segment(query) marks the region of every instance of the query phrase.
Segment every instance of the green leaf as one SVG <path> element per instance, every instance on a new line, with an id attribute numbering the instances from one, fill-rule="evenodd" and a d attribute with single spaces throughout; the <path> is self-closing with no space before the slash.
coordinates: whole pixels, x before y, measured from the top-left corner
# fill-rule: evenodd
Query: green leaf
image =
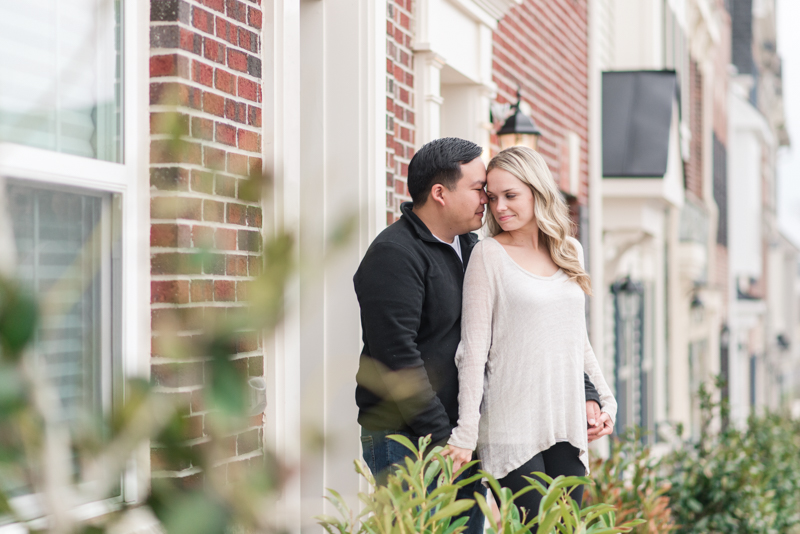
<path id="1" fill-rule="evenodd" d="M 548 492 L 540 502 L 539 513 L 547 512 L 556 502 L 563 493 L 563 490 L 559 488 L 555 488 L 551 487 Z"/>
<path id="2" fill-rule="evenodd" d="M 25 381 L 23 380 L 17 367 L 0 361 L 0 420 L 6 420 L 10 414 L 19 410 L 25 406 L 27 398 L 26 392 Z"/>
<path id="3" fill-rule="evenodd" d="M 445 507 L 434 515 L 431 520 L 435 522 L 447 517 L 454 517 L 470 509 L 474 506 L 475 502 L 469 499 L 461 499 Z"/>
<path id="4" fill-rule="evenodd" d="M 326 496 L 327 500 L 332 503 L 339 513 L 345 518 L 349 517 L 350 511 L 345 501 L 339 493 L 332 489 L 328 488 L 327 490 L 330 494 L 330 496 Z"/>
<path id="5" fill-rule="evenodd" d="M 425 488 L 428 488 L 434 480 L 434 479 L 442 470 L 442 466 L 437 460 L 429 464 L 425 472 L 424 479 L 424 484 Z"/>
<path id="6" fill-rule="evenodd" d="M 185 496 L 167 496 L 164 509 L 165 513 L 162 522 L 167 534 L 218 534 L 224 531 L 228 518 L 227 512 L 222 505 L 203 493 L 198 491 Z"/>
<path id="7" fill-rule="evenodd" d="M 210 398 L 214 407 L 232 415 L 243 415 L 246 408 L 246 386 L 244 379 L 231 361 L 217 359 L 212 361 L 211 368 L 211 377 Z"/>
<path id="8" fill-rule="evenodd" d="M 404 446 L 413 452 L 416 457 L 419 453 L 418 450 L 408 438 L 402 435 L 395 434 L 387 436 L 387 438 L 397 442 Z"/>
<path id="9" fill-rule="evenodd" d="M 0 279 L 0 356 L 7 359 L 17 360 L 22 354 L 24 349 L 33 339 L 38 321 L 38 307 L 35 299 L 32 294 L 22 289 L 14 282 L 10 282 L 4 279 Z"/>
<path id="10" fill-rule="evenodd" d="M 476 502 L 481 510 L 488 521 L 491 527 L 495 532 L 499 532 L 499 527 L 495 519 L 491 509 L 488 504 L 485 498 L 481 493 L 475 492 L 474 495 Z"/>
<path id="11" fill-rule="evenodd" d="M 455 534 L 457 530 L 460 532 L 464 529 L 461 528 L 464 527 L 468 521 L 470 517 L 461 517 L 452 522 L 448 528 L 442 534 Z"/>
<path id="12" fill-rule="evenodd" d="M 531 477 L 523 476 L 524 479 L 529 483 L 529 487 L 538 491 L 542 496 L 548 493 L 548 489 L 542 482 L 537 479 Z"/>
<path id="13" fill-rule="evenodd" d="M 540 511 L 539 516 L 540 519 L 538 532 L 549 533 L 556 523 L 560 518 L 560 514 L 557 509 L 553 509 L 548 512 L 544 512 L 544 513 Z"/>

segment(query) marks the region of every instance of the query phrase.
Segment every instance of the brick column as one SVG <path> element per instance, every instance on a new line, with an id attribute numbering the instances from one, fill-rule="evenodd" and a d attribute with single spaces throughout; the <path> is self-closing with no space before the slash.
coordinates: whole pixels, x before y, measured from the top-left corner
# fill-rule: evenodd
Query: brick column
<path id="1" fill-rule="evenodd" d="M 262 214 L 260 204 L 242 185 L 251 170 L 261 170 L 261 80 L 260 35 L 262 16 L 259 0 L 152 0 L 150 37 L 151 187 L 151 237 L 152 381 L 164 394 L 179 396 L 190 405 L 189 445 L 202 446 L 206 437 L 201 392 L 207 376 L 207 364 L 200 356 L 177 362 L 162 355 L 158 342 L 165 332 L 180 324 L 179 336 L 191 337 L 201 325 L 235 307 L 244 305 L 250 278 L 257 274 L 260 264 Z M 222 462 L 221 469 L 260 458 L 262 422 L 259 416 L 239 433 L 230 437 L 230 457 Z M 236 361 L 243 374 L 263 376 L 263 359 L 258 335 L 245 335 L 238 341 Z M 192 465 L 172 465 L 154 449 L 151 455 L 154 475 L 182 477 L 188 485 L 202 477 Z M 175 150 L 167 128 L 174 128 L 176 116 L 185 142 L 182 150 Z"/>
<path id="2" fill-rule="evenodd" d="M 690 96 L 688 94 L 690 110 L 689 123 L 691 131 L 690 150 L 690 158 L 685 164 L 685 187 L 699 199 L 703 199 L 703 152 L 704 148 L 703 135 L 704 131 L 703 120 L 704 107 L 703 102 L 703 76 L 697 62 L 692 59 L 690 63 Z"/>
<path id="3" fill-rule="evenodd" d="M 389 0 L 388 5 L 387 22 L 387 162 L 387 224 L 393 223 L 400 215 L 400 204 L 410 199 L 407 187 L 408 165 L 415 151 L 415 133 L 413 53 L 411 49 L 412 35 L 412 0 Z"/>

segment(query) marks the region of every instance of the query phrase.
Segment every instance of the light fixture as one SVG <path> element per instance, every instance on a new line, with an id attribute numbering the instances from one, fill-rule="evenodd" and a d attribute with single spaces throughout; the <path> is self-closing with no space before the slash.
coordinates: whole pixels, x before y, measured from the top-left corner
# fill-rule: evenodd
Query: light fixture
<path id="1" fill-rule="evenodd" d="M 513 146 L 525 146 L 537 151 L 538 141 L 542 133 L 535 124 L 532 118 L 527 115 L 520 109 L 521 101 L 521 93 L 519 87 L 516 94 L 517 102 L 510 107 L 514 112 L 508 117 L 503 125 L 497 133 L 499 142 L 501 149 L 505 149 Z"/>

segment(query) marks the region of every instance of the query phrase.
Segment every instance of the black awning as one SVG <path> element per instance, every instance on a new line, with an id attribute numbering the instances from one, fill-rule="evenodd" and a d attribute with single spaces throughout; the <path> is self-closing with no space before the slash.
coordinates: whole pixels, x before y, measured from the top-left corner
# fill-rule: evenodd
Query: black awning
<path id="1" fill-rule="evenodd" d="M 602 84 L 602 105 L 603 177 L 664 177 L 667 167 L 670 129 L 672 121 L 673 103 L 677 98 L 677 77 L 675 71 L 632 71 L 604 72 Z"/>

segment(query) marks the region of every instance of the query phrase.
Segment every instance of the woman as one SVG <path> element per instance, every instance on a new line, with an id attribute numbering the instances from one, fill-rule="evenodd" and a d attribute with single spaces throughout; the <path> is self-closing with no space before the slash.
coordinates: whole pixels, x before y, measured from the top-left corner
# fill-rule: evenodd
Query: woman
<path id="1" fill-rule="evenodd" d="M 456 465 L 470 460 L 476 447 L 483 469 L 498 479 L 501 485 L 515 492 L 529 484 L 522 478 L 536 471 L 552 476 L 584 476 L 588 471 L 588 446 L 583 371 L 587 373 L 599 392 L 602 410 L 614 420 L 617 406 L 590 345 L 586 331 L 584 294 L 591 295 L 590 279 L 584 268 L 582 247 L 569 233 L 571 223 L 567 207 L 542 156 L 527 147 L 513 147 L 500 152 L 487 167 L 487 192 L 490 210 L 486 213 L 489 236 L 474 247 L 465 277 L 462 320 L 462 339 L 455 357 L 459 373 L 459 424 L 452 432 L 446 453 L 454 458 Z M 537 513 L 541 495 L 534 490 L 521 497 L 516 504 L 529 510 L 529 515 Z M 573 498 L 581 503 L 582 486 L 573 493 Z"/>

